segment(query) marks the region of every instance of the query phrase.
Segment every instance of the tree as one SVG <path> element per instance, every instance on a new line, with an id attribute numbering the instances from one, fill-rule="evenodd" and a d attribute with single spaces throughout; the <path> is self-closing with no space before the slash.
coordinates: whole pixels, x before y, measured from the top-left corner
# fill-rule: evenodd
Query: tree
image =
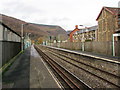
<path id="1" fill-rule="evenodd" d="M 37 42 L 38 44 L 42 44 L 43 42 L 43 38 L 41 37 L 39 37 Z"/>

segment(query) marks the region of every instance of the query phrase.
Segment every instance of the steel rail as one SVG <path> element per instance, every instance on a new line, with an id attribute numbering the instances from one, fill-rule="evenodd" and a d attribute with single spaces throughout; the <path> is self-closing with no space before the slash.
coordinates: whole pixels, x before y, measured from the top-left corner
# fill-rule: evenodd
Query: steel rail
<path id="1" fill-rule="evenodd" d="M 62 59 L 61 60 L 66 61 L 68 63 L 72 64 L 74 66 L 79 68 L 117 87 L 120 88 L 120 86 L 119 85 L 117 85 L 99 76 L 90 72 L 91 71 L 85 70 L 84 68 L 82 68 L 64 59 L 64 58 L 62 58 L 59 56 L 56 55 L 56 54 L 54 54 L 56 56 Z M 93 68 L 101 71 L 111 75 L 118 78 L 120 78 L 119 76 L 110 73 L 100 69 L 96 68 L 93 67 Z M 67 56 L 63 56 L 67 58 L 71 59 L 70 57 L 67 57 Z M 72 60 L 76 61 L 76 60 L 73 59 Z M 86 64 L 87 66 L 90 66 L 90 65 L 88 65 Z M 81 63 L 81 62 L 77 61 L 78 62 Z M 85 65 L 85 64 L 83 63 Z M 52 53 L 53 54 L 53 53 Z M 92 67 L 92 66 L 91 66 Z"/>
<path id="2" fill-rule="evenodd" d="M 76 88 L 77 86 L 78 90 L 80 87 L 79 87 L 73 82 L 72 81 L 72 80 L 67 77 L 53 62 L 52 63 L 49 57 L 46 56 L 48 55 L 45 55 L 40 49 L 39 52 L 42 57 L 46 62 L 47 60 L 47 64 L 48 62 L 50 66 L 57 72 L 68 85 L 72 88 Z M 68 78 L 67 79 L 71 81 L 69 82 L 64 78 Z M 63 77 L 59 74 L 63 73 L 61 74 L 65 76 Z M 74 84 L 75 86 L 73 86 Z M 71 83 L 70 84 L 70 82 L 71 82 Z M 71 84 L 72 84 L 72 85 L 71 86 Z"/>
<path id="3" fill-rule="evenodd" d="M 73 74 L 72 74 L 64 69 L 62 66 L 57 63 L 47 55 L 40 50 L 39 48 L 38 46 L 36 49 L 39 49 L 38 51 L 42 57 L 42 58 L 48 62 L 46 63 L 50 63 L 48 64 L 60 75 L 61 73 L 64 77 L 62 77 L 67 84 L 73 89 L 80 89 L 81 87 L 77 84 L 79 83 L 76 84 L 73 79 L 72 80 L 70 76 L 69 78 L 69 76 L 65 74 L 65 72 L 70 73 L 68 74 L 73 75 L 71 76 L 77 79 L 79 78 L 74 77 Z M 87 89 L 92 90 L 92 88 L 91 88 L 84 83 L 83 82 L 81 83 L 85 85 L 83 86 Z M 68 79 L 66 80 L 65 81 L 65 77 Z M 62 70 L 59 69 L 62 68 Z M 69 82 L 67 81 L 68 80 L 69 80 Z M 80 81 L 79 79 L 78 81 Z M 63 72 L 63 70 L 64 70 L 64 71 Z M 72 85 L 71 86 L 71 84 L 72 84 Z"/>
<path id="4" fill-rule="evenodd" d="M 116 75 L 109 72 L 106 72 L 107 71 L 101 70 L 101 69 L 95 67 L 88 64 L 86 64 L 82 62 L 75 59 L 74 59 L 60 53 L 58 53 L 61 56 L 68 58 L 68 59 L 72 60 L 78 63 L 81 63 L 81 64 L 85 65 L 91 68 L 93 68 L 102 72 L 104 72 L 104 73 L 108 74 L 114 77 L 113 77 L 120 78 L 120 76 L 119 75 Z M 57 52 L 51 51 L 52 52 L 54 53 L 54 55 L 58 56 L 55 53 L 57 53 Z M 50 51 L 50 50 L 49 50 Z M 59 56 L 58 57 L 59 57 Z"/>

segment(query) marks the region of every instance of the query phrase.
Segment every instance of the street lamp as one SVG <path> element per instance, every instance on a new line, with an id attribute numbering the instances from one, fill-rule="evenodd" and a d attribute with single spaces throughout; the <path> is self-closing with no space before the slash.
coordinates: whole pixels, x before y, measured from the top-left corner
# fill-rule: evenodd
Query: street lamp
<path id="1" fill-rule="evenodd" d="M 30 34 L 32 33 L 28 33 L 28 38 L 30 38 Z"/>
<path id="2" fill-rule="evenodd" d="M 82 35 L 82 51 L 85 51 L 85 44 L 84 46 L 85 41 L 84 32 Z M 83 25 L 78 25 L 81 26 L 85 26 Z M 87 28 L 86 25 L 85 28 Z"/>
<path id="3" fill-rule="evenodd" d="M 82 26 L 84 25 L 80 25 L 78 26 Z"/>
<path id="4" fill-rule="evenodd" d="M 21 48 L 23 52 L 23 48 L 24 38 L 23 33 L 24 35 L 23 30 L 24 32 L 24 26 L 30 24 L 28 23 L 24 23 L 26 24 L 21 24 Z"/>
<path id="5" fill-rule="evenodd" d="M 30 37 L 31 33 L 28 33 L 29 45 L 30 46 L 31 45 L 31 41 Z"/>

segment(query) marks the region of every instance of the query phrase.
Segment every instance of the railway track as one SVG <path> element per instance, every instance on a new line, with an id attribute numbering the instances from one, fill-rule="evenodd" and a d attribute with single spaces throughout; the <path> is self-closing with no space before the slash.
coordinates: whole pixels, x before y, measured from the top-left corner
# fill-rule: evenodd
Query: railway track
<path id="1" fill-rule="evenodd" d="M 97 75 L 96 73 L 93 73 L 90 71 L 84 68 L 82 68 L 81 66 L 79 66 L 76 64 L 75 63 L 80 63 L 80 64 L 83 64 L 84 66 L 87 66 L 87 68 L 91 68 L 94 69 L 94 71 L 96 70 L 96 72 L 98 71 L 101 72 L 102 74 L 104 74 L 112 78 L 118 79 L 117 80 L 120 79 L 120 76 L 107 72 L 98 68 L 94 67 L 88 64 L 86 64 L 77 60 L 69 57 L 65 55 L 55 52 L 49 50 L 49 53 L 53 54 L 55 56 L 59 58 L 62 60 L 78 68 L 83 70 L 88 73 L 96 77 L 103 80 L 104 81 L 111 84 L 112 85 L 116 86 L 117 88 L 120 88 L 120 85 L 116 84 L 111 81 L 107 80 L 107 79 L 101 76 Z M 65 58 L 67 58 L 66 60 Z M 70 61 L 71 59 L 72 61 Z M 64 57 L 66 57 L 64 58 Z M 69 60 L 68 60 L 69 59 Z M 74 62 L 73 62 L 74 61 Z"/>
<path id="2" fill-rule="evenodd" d="M 92 90 L 92 88 L 90 87 L 77 77 L 72 73 L 70 72 L 65 68 L 58 63 L 43 52 L 39 47 L 35 46 L 36 49 L 42 57 L 43 59 L 43 61 L 44 59 L 46 63 L 47 62 L 52 68 L 62 79 L 68 86 L 69 88 L 77 90 Z"/>
<path id="3" fill-rule="evenodd" d="M 85 63 L 84 63 L 75 59 L 70 57 L 67 54 L 66 55 L 55 51 L 48 48 L 47 52 L 51 53 L 52 55 L 55 56 L 61 59 L 61 60 L 63 60 L 63 61 L 72 65 L 75 67 L 79 68 L 79 69 L 84 70 L 86 72 L 92 75 L 95 77 L 99 78 L 101 80 L 115 87 L 115 88 L 120 88 L 119 81 L 120 81 L 120 76 L 106 71 L 108 71 L 103 70 Z M 116 82 L 111 80 L 115 80 L 119 82 Z M 105 61 L 105 62 L 110 62 L 110 61 Z M 101 75 L 99 75 L 98 73 L 101 73 Z M 78 65 L 78 63 L 80 63 L 80 65 Z M 83 65 L 84 67 L 81 67 Z M 87 67 L 87 68 L 84 68 L 84 67 Z M 106 76 L 109 78 L 106 78 Z M 113 61 L 112 63 L 114 63 Z M 117 63 L 115 63 L 116 65 Z M 87 68 L 89 68 L 89 70 Z M 92 69 L 91 71 L 90 69 Z M 98 72 L 98 73 L 95 72 Z M 92 71 L 93 70 L 93 72 Z M 45 48 L 44 48 L 45 49 Z M 77 64 L 76 64 L 77 63 Z M 119 63 L 118 63 L 119 64 Z"/>

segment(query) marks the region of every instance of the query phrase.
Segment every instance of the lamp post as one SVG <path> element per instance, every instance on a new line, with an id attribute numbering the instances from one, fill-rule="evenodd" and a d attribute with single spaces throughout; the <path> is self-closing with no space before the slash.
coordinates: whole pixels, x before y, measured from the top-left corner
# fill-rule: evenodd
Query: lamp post
<path id="1" fill-rule="evenodd" d="M 85 51 L 85 41 L 84 32 L 82 35 L 82 51 Z M 78 25 L 81 26 L 85 26 L 83 25 Z M 85 28 L 87 28 L 86 25 Z"/>
<path id="2" fill-rule="evenodd" d="M 30 37 L 31 33 L 28 33 L 29 45 L 30 47 L 31 45 L 31 41 Z"/>
<path id="3" fill-rule="evenodd" d="M 30 24 L 28 23 L 24 23 L 26 24 L 21 24 L 21 48 L 23 52 L 24 46 L 23 42 L 24 44 L 24 35 L 23 37 L 24 33 L 23 34 L 24 30 L 24 26 Z"/>
<path id="4" fill-rule="evenodd" d="M 50 42 L 50 47 L 51 45 L 52 36 L 49 36 Z"/>
<path id="5" fill-rule="evenodd" d="M 30 34 L 32 33 L 28 33 L 28 38 L 30 38 Z"/>

